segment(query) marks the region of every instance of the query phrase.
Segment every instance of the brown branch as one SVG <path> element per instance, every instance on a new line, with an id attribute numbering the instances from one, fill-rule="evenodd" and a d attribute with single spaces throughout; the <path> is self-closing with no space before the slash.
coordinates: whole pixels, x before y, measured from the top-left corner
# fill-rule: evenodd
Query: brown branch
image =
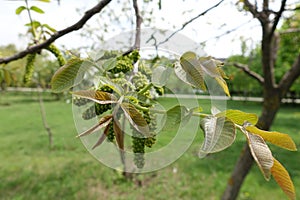
<path id="1" fill-rule="evenodd" d="M 95 6 L 89 10 L 85 12 L 85 13 L 81 19 L 77 22 L 71 26 L 68 27 L 53 34 L 50 38 L 39 44 L 30 47 L 25 50 L 18 53 L 12 56 L 4 58 L 0 58 L 0 64 L 4 63 L 5 64 L 15 60 L 20 59 L 24 57 L 28 54 L 35 53 L 48 46 L 53 42 L 59 38 L 73 31 L 75 31 L 81 29 L 90 18 L 101 11 L 111 0 L 102 0 Z"/>
<path id="2" fill-rule="evenodd" d="M 288 0 L 282 0 L 280 10 L 278 11 L 274 20 L 270 34 L 271 37 L 274 33 L 274 31 L 275 31 L 281 17 L 285 9 L 286 1 Z"/>
<path id="3" fill-rule="evenodd" d="M 300 53 L 295 60 L 292 66 L 289 71 L 286 72 L 282 78 L 278 86 L 279 89 L 281 93 L 281 96 L 284 96 L 288 90 L 292 85 L 296 79 L 300 76 Z"/>
<path id="4" fill-rule="evenodd" d="M 247 0 L 245 0 L 243 1 L 245 6 L 249 9 L 250 13 L 252 14 L 254 18 L 257 18 L 262 24 L 264 20 L 264 19 L 261 14 L 257 9 L 257 6 L 252 4 Z"/>
<path id="5" fill-rule="evenodd" d="M 246 74 L 255 79 L 262 85 L 264 84 L 264 78 L 260 75 L 255 72 L 251 71 L 248 66 L 249 65 L 245 65 L 240 63 L 228 63 L 228 64 L 240 69 L 242 69 Z"/>
<path id="6" fill-rule="evenodd" d="M 160 45 L 166 42 L 176 34 L 182 30 L 189 24 L 193 22 L 195 20 L 204 15 L 211 10 L 219 6 L 224 0 L 222 0 L 220 1 L 216 4 L 213 6 L 209 8 L 203 12 L 192 18 L 183 24 L 182 24 L 181 28 L 178 29 L 167 37 L 166 39 L 159 43 L 157 44 Z"/>
<path id="7" fill-rule="evenodd" d="M 135 40 L 134 47 L 135 49 L 139 49 L 140 48 L 141 34 L 141 28 L 142 18 L 140 14 L 138 5 L 137 0 L 133 0 L 133 5 L 136 17 L 136 27 Z"/>

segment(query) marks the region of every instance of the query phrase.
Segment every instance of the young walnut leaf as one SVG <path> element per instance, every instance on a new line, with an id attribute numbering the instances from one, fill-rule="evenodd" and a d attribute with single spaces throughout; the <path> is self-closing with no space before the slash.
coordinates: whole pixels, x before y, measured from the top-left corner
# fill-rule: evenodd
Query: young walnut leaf
<path id="1" fill-rule="evenodd" d="M 185 125 L 186 123 L 190 118 L 192 113 L 192 110 L 191 112 L 184 106 L 177 105 L 172 108 L 169 109 L 164 116 L 165 125 L 164 126 L 162 130 L 163 131 L 169 132 L 170 131 L 177 131 L 180 125 Z"/>
<path id="2" fill-rule="evenodd" d="M 230 96 L 229 90 L 226 82 L 223 78 L 225 74 L 219 66 L 223 65 L 223 63 L 210 57 L 200 57 L 199 60 L 203 70 L 211 77 L 215 79 L 219 85 L 220 85 L 227 96 Z"/>
<path id="3" fill-rule="evenodd" d="M 273 176 L 275 180 L 284 192 L 291 200 L 295 200 L 296 198 L 295 190 L 294 185 L 286 169 L 282 166 L 280 162 L 274 158 L 274 163 L 271 169 L 272 176 Z"/>
<path id="4" fill-rule="evenodd" d="M 83 132 L 76 137 L 81 137 L 95 132 L 103 128 L 104 127 L 105 127 L 110 123 L 112 119 L 112 115 L 109 115 L 102 117 L 97 124 L 92 127 L 89 129 Z"/>
<path id="5" fill-rule="evenodd" d="M 246 130 L 250 132 L 261 136 L 264 140 L 269 142 L 273 144 L 291 151 L 297 151 L 296 145 L 295 144 L 291 137 L 287 134 L 285 134 L 278 132 L 272 132 L 261 130 L 256 127 L 251 125 L 252 126 L 249 126 L 245 127 Z"/>
<path id="6" fill-rule="evenodd" d="M 113 122 L 113 128 L 118 146 L 121 150 L 124 150 L 124 136 L 123 132 L 121 128 L 121 126 L 118 120 L 115 119 Z"/>
<path id="7" fill-rule="evenodd" d="M 146 121 L 143 117 L 141 113 L 131 104 L 124 102 L 122 104 L 121 102 L 121 107 L 124 112 L 125 116 L 129 121 L 132 126 L 138 131 L 144 135 L 145 137 L 149 137 L 149 127 Z"/>
<path id="8" fill-rule="evenodd" d="M 113 103 L 117 103 L 117 99 L 113 94 L 105 92 L 98 90 L 82 90 L 78 91 L 72 92 L 72 94 L 79 97 L 88 99 L 100 104 L 106 104 Z"/>
<path id="9" fill-rule="evenodd" d="M 213 153 L 221 151 L 225 149 L 231 145 L 234 141 L 236 136 L 236 132 L 234 123 L 228 119 L 224 117 L 217 117 L 211 116 L 204 118 L 201 122 L 201 128 L 203 129 L 205 136 L 204 141 L 202 145 L 199 153 L 199 157 L 201 158 L 205 157 L 208 153 Z"/>
<path id="10" fill-rule="evenodd" d="M 224 116 L 226 117 L 235 123 L 235 124 L 242 125 L 246 122 L 248 122 L 254 125 L 257 123 L 258 119 L 257 115 L 256 114 L 248 113 L 243 112 L 238 110 L 226 110 L 216 115 L 217 117 L 220 116 Z"/>
<path id="11" fill-rule="evenodd" d="M 95 145 L 92 147 L 92 150 L 101 145 L 105 140 L 108 134 L 109 129 L 110 125 L 108 124 L 105 128 L 103 133 L 102 134 L 99 138 Z"/>
<path id="12" fill-rule="evenodd" d="M 202 69 L 195 53 L 191 52 L 185 52 L 180 58 L 180 62 L 175 62 L 174 67 L 175 73 L 178 78 L 184 82 L 194 87 L 199 88 L 206 91 L 206 87 L 204 81 L 204 73 Z"/>
<path id="13" fill-rule="evenodd" d="M 269 180 L 270 178 L 271 172 L 271 168 L 273 165 L 273 157 L 271 152 L 269 148 L 261 136 L 248 132 L 246 129 L 242 128 L 242 132 L 244 133 L 247 138 L 249 147 L 250 147 L 251 153 L 253 157 L 264 176 L 266 180 Z"/>
<path id="14" fill-rule="evenodd" d="M 51 80 L 51 82 L 52 92 L 57 93 L 65 91 L 78 84 L 83 80 L 84 70 L 85 69 L 80 70 L 84 61 L 79 58 L 72 58 L 63 66 L 56 71 Z"/>
<path id="15" fill-rule="evenodd" d="M 172 69 L 171 68 L 167 68 L 162 66 L 159 66 L 155 68 L 152 73 L 151 80 L 151 81 L 155 86 L 160 87 L 164 86 L 167 82 L 172 71 Z"/>

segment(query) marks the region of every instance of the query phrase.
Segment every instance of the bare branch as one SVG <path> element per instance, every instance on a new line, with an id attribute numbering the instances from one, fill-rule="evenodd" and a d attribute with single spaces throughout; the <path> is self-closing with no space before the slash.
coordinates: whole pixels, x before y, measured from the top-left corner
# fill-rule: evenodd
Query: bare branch
<path id="1" fill-rule="evenodd" d="M 270 36 L 274 34 L 274 30 L 275 31 L 281 17 L 285 9 L 286 1 L 288 0 L 282 0 L 280 10 L 278 11 L 274 20 L 270 34 Z"/>
<path id="2" fill-rule="evenodd" d="M 138 5 L 137 0 L 133 0 L 133 6 L 135 11 L 136 19 L 136 29 L 135 40 L 134 47 L 135 49 L 139 49 L 140 48 L 141 34 L 141 28 L 142 18 L 140 14 Z"/>
<path id="3" fill-rule="evenodd" d="M 289 71 L 286 72 L 282 78 L 278 86 L 278 87 L 280 91 L 282 96 L 284 96 L 288 90 L 292 85 L 296 79 L 300 76 L 300 53 L 295 60 L 292 66 Z"/>
<path id="4" fill-rule="evenodd" d="M 251 19 L 246 22 L 235 27 L 220 34 L 207 39 L 207 40 L 202 41 L 201 43 L 204 43 L 210 40 L 211 39 L 217 39 L 221 38 L 221 37 L 229 34 L 237 30 L 246 25 L 250 23 L 253 19 Z M 251 28 L 253 28 L 252 26 Z"/>
<path id="5" fill-rule="evenodd" d="M 48 46 L 53 42 L 59 38 L 73 31 L 75 31 L 81 29 L 88 20 L 96 14 L 100 12 L 111 0 L 102 0 L 95 6 L 89 10 L 85 12 L 85 13 L 81 19 L 77 22 L 71 26 L 68 27 L 53 34 L 50 38 L 39 44 L 30 47 L 25 50 L 18 53 L 12 56 L 4 58 L 0 58 L 0 64 L 4 63 L 5 64 L 15 60 L 20 59 L 24 57 L 28 54 L 35 53 Z"/>
<path id="6" fill-rule="evenodd" d="M 241 69 L 247 74 L 251 77 L 255 79 L 262 85 L 264 84 L 264 78 L 260 75 L 255 72 L 251 71 L 248 66 L 249 65 L 245 65 L 240 63 L 228 63 L 228 65 L 231 65 L 237 68 Z"/>
<path id="7" fill-rule="evenodd" d="M 254 18 L 256 18 L 260 21 L 262 21 L 260 13 L 257 9 L 257 5 L 255 4 L 256 5 L 251 4 L 248 0 L 245 0 L 243 1 L 245 5 L 249 10 L 251 14 L 252 14 Z"/>
<path id="8" fill-rule="evenodd" d="M 213 6 L 209 8 L 203 12 L 192 18 L 183 24 L 182 24 L 181 28 L 178 29 L 167 37 L 167 38 L 159 43 L 157 44 L 160 45 L 166 42 L 176 34 L 185 28 L 186 26 L 194 21 L 200 17 L 204 15 L 211 10 L 219 6 L 224 0 L 222 0 L 218 2 L 218 3 Z"/>

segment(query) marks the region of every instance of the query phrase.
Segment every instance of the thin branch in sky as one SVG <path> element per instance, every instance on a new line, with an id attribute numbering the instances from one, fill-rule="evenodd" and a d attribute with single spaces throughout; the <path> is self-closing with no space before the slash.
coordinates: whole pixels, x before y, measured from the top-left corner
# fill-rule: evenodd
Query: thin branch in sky
<path id="1" fill-rule="evenodd" d="M 285 9 L 286 3 L 287 0 L 282 0 L 280 9 L 276 15 L 276 16 L 274 20 L 274 24 L 273 22 L 272 28 L 270 34 L 271 35 L 273 35 L 275 30 L 276 30 L 276 28 L 283 13 Z"/>
<path id="2" fill-rule="evenodd" d="M 20 59 L 24 57 L 28 54 L 34 53 L 38 52 L 44 48 L 45 48 L 59 38 L 71 32 L 81 29 L 89 19 L 102 10 L 111 0 L 102 0 L 95 6 L 89 10 L 85 12 L 81 19 L 74 24 L 62 30 L 58 31 L 51 35 L 51 37 L 43 42 L 39 44 L 30 47 L 25 50 L 18 53 L 12 56 L 4 58 L 0 58 L 0 64 L 6 64 L 12 61 Z"/>
<path id="3" fill-rule="evenodd" d="M 235 31 L 236 31 L 242 27 L 250 23 L 253 19 L 252 19 L 248 20 L 248 21 L 237 26 L 229 30 L 227 30 L 223 33 L 219 35 L 217 35 L 207 39 L 207 40 L 202 41 L 201 43 L 204 43 L 212 39 L 217 39 L 221 38 L 221 37 L 229 34 Z"/>
<path id="4" fill-rule="evenodd" d="M 181 28 L 178 29 L 167 37 L 167 38 L 159 43 L 158 42 L 158 46 L 166 42 L 170 39 L 176 34 L 185 28 L 186 26 L 194 21 L 200 17 L 205 15 L 206 13 L 215 8 L 219 6 L 224 0 L 219 1 L 217 4 L 216 4 L 213 6 L 209 8 L 203 12 L 192 18 L 183 24 L 182 24 Z"/>

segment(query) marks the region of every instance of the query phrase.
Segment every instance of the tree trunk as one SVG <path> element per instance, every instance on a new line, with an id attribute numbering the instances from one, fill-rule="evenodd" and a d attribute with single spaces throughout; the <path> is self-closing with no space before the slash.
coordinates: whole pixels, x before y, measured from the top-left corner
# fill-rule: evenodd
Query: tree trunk
<path id="1" fill-rule="evenodd" d="M 222 196 L 221 200 L 235 200 L 237 197 L 244 180 L 251 168 L 254 161 L 249 148 L 248 144 L 245 145 L 240 156 L 230 177 L 228 181 L 227 186 Z M 264 130 L 269 130 L 280 106 L 281 99 L 278 90 L 272 90 L 270 91 L 265 91 L 264 96 L 264 101 L 263 106 L 262 113 L 257 124 L 258 127 Z"/>

